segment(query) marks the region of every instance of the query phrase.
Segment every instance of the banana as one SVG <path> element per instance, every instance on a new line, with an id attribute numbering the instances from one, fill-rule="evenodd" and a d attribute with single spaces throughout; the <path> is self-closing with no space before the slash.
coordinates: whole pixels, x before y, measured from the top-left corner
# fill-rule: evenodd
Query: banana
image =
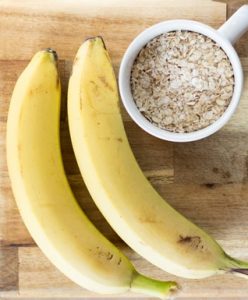
<path id="1" fill-rule="evenodd" d="M 82 175 L 89 191 L 96 204 L 107 220 L 114 229 L 125 242 L 138 253 L 149 261 L 163 270 L 181 277 L 190 278 L 202 278 L 221 273 L 232 272 L 243 274 L 248 274 L 248 263 L 233 259 L 225 253 L 217 242 L 204 231 L 188 220 L 174 209 L 158 194 L 145 177 L 140 169 L 130 148 L 124 128 L 119 106 L 118 88 L 108 53 L 101 38 L 97 37 L 85 41 L 77 52 L 69 84 L 68 99 L 68 107 L 69 125 L 72 142 L 77 161 Z"/>
<path id="2" fill-rule="evenodd" d="M 7 129 L 7 162 L 14 195 L 25 224 L 37 244 L 48 258 L 62 273 L 81 286 L 95 292 L 102 293 L 122 293 L 129 290 L 161 297 L 168 295 L 177 285 L 173 282 L 163 282 L 148 278 L 138 273 L 128 259 L 109 241 L 98 231 L 81 210 L 74 197 L 67 181 L 62 162 L 59 137 L 60 97 L 61 89 L 56 64 L 56 54 L 52 49 L 47 49 L 36 54 L 19 78 L 14 89 L 9 110 Z"/>

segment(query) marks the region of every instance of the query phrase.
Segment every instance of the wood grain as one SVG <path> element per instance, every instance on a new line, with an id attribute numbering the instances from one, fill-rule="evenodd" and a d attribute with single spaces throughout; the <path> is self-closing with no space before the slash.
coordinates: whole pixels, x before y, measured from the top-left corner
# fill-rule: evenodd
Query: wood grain
<path id="1" fill-rule="evenodd" d="M 130 41 L 141 31 L 150 25 L 163 20 L 175 18 L 186 18 L 201 21 L 217 28 L 223 23 L 226 17 L 226 5 L 221 3 L 199 0 L 155 0 L 121 1 L 105 0 L 77 1 L 53 0 L 52 5 L 49 0 L 38 1 L 28 0 L 1 0 L 0 6 L 0 181 L 0 299 L 7 299 L 71 298 L 80 299 L 99 298 L 99 296 L 83 289 L 70 281 L 51 264 L 36 246 L 23 224 L 13 198 L 10 186 L 5 158 L 5 135 L 8 107 L 11 93 L 17 78 L 34 53 L 41 48 L 53 47 L 58 51 L 60 59 L 59 68 L 62 80 L 63 97 L 61 121 L 61 143 L 64 163 L 69 182 L 79 203 L 91 220 L 108 238 L 119 246 L 132 260 L 139 270 L 151 276 L 163 279 L 177 279 L 183 288 L 180 299 L 247 299 L 248 291 L 248 281 L 227 275 L 197 281 L 180 279 L 166 273 L 151 265 L 128 248 L 114 232 L 104 219 L 89 196 L 81 177 L 74 157 L 70 140 L 66 112 L 66 90 L 73 58 L 78 47 L 86 36 L 102 34 L 111 53 L 117 75 L 121 57 Z M 241 258 L 248 259 L 248 241 L 247 237 L 248 227 L 248 126 L 247 122 L 248 108 L 248 58 L 246 37 L 237 45 L 245 71 L 245 86 L 240 105 L 235 115 L 226 127 L 211 137 L 202 141 L 186 144 L 175 144 L 159 140 L 147 134 L 134 124 L 122 107 L 122 113 L 131 147 L 143 171 L 157 190 L 177 209 L 212 234 L 229 253 Z M 237 2 L 230 4 L 229 15 L 241 4 Z M 117 298 L 129 297 L 136 299 L 145 297 L 131 293 Z M 102 295 L 101 299 L 111 299 Z"/>
<path id="2" fill-rule="evenodd" d="M 18 248 L 14 247 L 15 248 L 0 248 L 0 297 L 2 291 L 9 291 L 18 290 L 19 285 L 18 266 Z"/>
<path id="3" fill-rule="evenodd" d="M 88 1 L 53 1 L 52 7 L 49 0 L 35 1 L 1 0 L 1 23 L 4 29 L 0 31 L 0 40 L 3 41 L 3 47 L 0 48 L 0 59 L 20 59 L 18 60 L 30 59 L 34 52 L 42 48 L 51 47 L 55 48 L 58 52 L 61 59 L 73 59 L 76 51 L 84 38 L 88 36 L 97 35 L 103 35 L 112 57 L 114 61 L 119 61 L 131 40 L 141 31 L 150 25 L 163 20 L 174 18 L 184 18 L 189 19 L 193 18 L 196 20 L 205 22 L 215 27 L 219 27 L 225 18 L 225 5 L 218 3 L 213 4 L 209 1 L 184 0 L 148 1 L 130 1 L 98 1 L 94 0 Z M 19 48 L 15 52 L 17 40 L 22 42 Z"/>

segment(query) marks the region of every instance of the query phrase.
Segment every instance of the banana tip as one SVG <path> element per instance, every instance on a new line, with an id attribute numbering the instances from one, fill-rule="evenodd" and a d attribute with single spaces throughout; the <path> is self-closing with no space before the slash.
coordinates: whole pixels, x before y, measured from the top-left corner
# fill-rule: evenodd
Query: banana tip
<path id="1" fill-rule="evenodd" d="M 102 43 L 105 50 L 106 50 L 106 47 L 103 37 L 100 35 L 96 36 L 92 36 L 85 38 L 84 42 L 89 41 L 87 40 L 91 40 L 100 39 Z"/>
<path id="2" fill-rule="evenodd" d="M 54 57 L 55 61 L 59 60 L 58 59 L 58 56 L 56 51 L 54 49 L 50 48 L 47 48 L 43 51 L 45 51 L 52 54 Z"/>

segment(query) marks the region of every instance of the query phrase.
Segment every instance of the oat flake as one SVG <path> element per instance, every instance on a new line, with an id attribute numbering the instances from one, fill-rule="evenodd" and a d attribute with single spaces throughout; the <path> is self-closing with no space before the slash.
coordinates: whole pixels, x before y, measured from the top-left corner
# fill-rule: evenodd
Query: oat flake
<path id="1" fill-rule="evenodd" d="M 141 112 L 150 122 L 163 129 L 173 132 L 192 132 L 208 126 L 218 119 L 225 111 L 231 100 L 234 87 L 234 76 L 232 66 L 225 52 L 213 41 L 209 38 L 198 33 L 187 31 L 173 31 L 159 36 L 153 39 L 141 50 L 134 63 L 131 75 L 131 87 L 133 96 L 137 106 Z"/>

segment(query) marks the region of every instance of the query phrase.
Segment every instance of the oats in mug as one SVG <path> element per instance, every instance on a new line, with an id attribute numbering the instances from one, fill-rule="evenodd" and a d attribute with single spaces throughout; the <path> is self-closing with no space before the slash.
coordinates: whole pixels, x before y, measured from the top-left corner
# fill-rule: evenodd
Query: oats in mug
<path id="1" fill-rule="evenodd" d="M 131 75 L 131 88 L 133 97 L 137 106 L 140 111 L 150 122 L 163 129 L 173 132 L 192 132 L 206 127 L 214 122 L 224 113 L 230 102 L 233 94 L 234 86 L 234 76 L 232 66 L 226 54 L 219 45 L 209 38 L 201 34 L 189 31 L 173 31 L 161 35 L 151 40 L 139 53 L 133 65 Z"/>

